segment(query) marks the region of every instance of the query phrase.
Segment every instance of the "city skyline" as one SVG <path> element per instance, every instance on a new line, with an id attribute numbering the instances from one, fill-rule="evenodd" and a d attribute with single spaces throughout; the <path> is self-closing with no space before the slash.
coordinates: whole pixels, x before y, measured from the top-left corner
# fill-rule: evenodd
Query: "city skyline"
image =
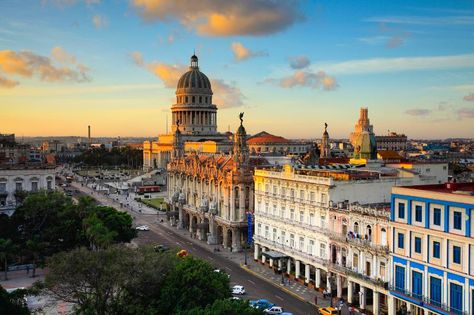
<path id="1" fill-rule="evenodd" d="M 0 22 L 0 64 L 1 132 L 27 136 L 85 135 L 90 124 L 95 136 L 154 137 L 170 129 L 170 108 L 175 98 L 176 81 L 186 70 L 194 50 L 198 56 L 200 68 L 211 80 L 215 102 L 219 109 L 218 131 L 236 130 L 238 113 L 245 110 L 247 133 L 254 134 L 263 130 L 290 138 L 319 138 L 327 121 L 330 137 L 347 139 L 356 122 L 359 107 L 367 107 L 376 135 L 386 134 L 388 130 L 404 133 L 410 138 L 427 138 L 472 137 L 474 133 L 474 5 L 470 1 L 444 2 L 420 1 L 414 6 L 405 0 L 381 4 L 375 2 L 361 6 L 347 1 L 342 3 L 293 1 L 289 2 L 254 1 L 226 2 L 213 1 L 191 2 L 142 0 L 118 1 L 114 5 L 98 0 L 52 0 L 29 1 L 25 4 L 14 1 L 3 1 L 0 6 L 4 16 Z"/>

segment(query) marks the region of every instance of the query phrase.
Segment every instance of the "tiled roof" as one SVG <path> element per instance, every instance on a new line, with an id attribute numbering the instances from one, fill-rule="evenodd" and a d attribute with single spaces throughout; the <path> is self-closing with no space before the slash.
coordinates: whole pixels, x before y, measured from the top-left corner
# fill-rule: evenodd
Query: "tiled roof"
<path id="1" fill-rule="evenodd" d="M 280 136 L 276 136 L 268 133 L 264 131 L 261 132 L 247 139 L 247 143 L 250 144 L 255 144 L 274 143 L 286 143 L 290 142 L 289 140 Z"/>

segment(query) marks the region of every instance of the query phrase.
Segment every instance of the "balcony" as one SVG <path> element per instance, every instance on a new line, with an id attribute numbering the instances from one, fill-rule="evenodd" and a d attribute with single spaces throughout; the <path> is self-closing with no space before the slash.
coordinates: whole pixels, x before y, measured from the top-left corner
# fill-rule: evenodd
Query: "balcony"
<path id="1" fill-rule="evenodd" d="M 274 220 L 279 222 L 285 224 L 304 229 L 308 231 L 314 232 L 318 232 L 323 234 L 327 234 L 328 233 L 326 228 L 308 224 L 309 223 L 303 223 L 303 222 L 288 218 L 284 218 L 280 216 L 270 214 L 263 212 L 258 212 L 254 214 L 258 217 L 259 216 Z"/>
<path id="2" fill-rule="evenodd" d="M 327 266 L 328 262 L 326 259 L 323 259 L 307 253 L 298 250 L 287 245 L 282 244 L 265 238 L 257 235 L 252 236 L 256 242 L 257 240 L 261 244 L 281 251 L 295 259 L 295 255 L 301 257 L 308 261 L 325 266 Z"/>
<path id="3" fill-rule="evenodd" d="M 344 274 L 349 277 L 357 278 L 361 280 L 369 282 L 376 286 L 386 289 L 388 289 L 388 282 L 387 282 L 382 279 L 376 279 L 366 275 L 359 272 L 355 269 L 334 263 L 329 263 L 329 268 L 335 270 L 336 270 Z"/>
<path id="4" fill-rule="evenodd" d="M 428 305 L 432 308 L 440 311 L 447 312 L 451 314 L 460 315 L 466 315 L 469 313 L 464 311 L 453 308 L 447 305 L 431 299 L 425 296 L 418 294 L 412 292 L 403 288 L 399 288 L 393 285 L 389 285 L 389 290 L 418 301 L 419 302 L 419 306 Z"/>
<path id="5" fill-rule="evenodd" d="M 331 240 L 348 243 L 357 247 L 363 248 L 371 250 L 375 250 L 376 252 L 381 254 L 388 255 L 389 253 L 389 247 L 387 246 L 375 244 L 370 240 L 363 239 L 350 237 L 347 235 L 330 231 L 329 230 L 328 234 Z"/>

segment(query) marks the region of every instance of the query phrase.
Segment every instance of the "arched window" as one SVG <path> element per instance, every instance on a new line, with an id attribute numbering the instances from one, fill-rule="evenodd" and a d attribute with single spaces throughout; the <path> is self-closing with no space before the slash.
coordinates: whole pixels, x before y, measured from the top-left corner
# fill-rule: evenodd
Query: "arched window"
<path id="1" fill-rule="evenodd" d="M 202 103 L 202 96 L 199 96 L 199 103 Z"/>
<path id="2" fill-rule="evenodd" d="M 192 96 L 192 103 L 195 103 L 195 96 Z"/>
<path id="3" fill-rule="evenodd" d="M 387 233 L 385 228 L 382 228 L 381 231 L 381 245 L 383 246 L 387 246 Z"/>
<path id="4" fill-rule="evenodd" d="M 358 235 L 359 231 L 359 226 L 358 222 L 355 222 L 354 225 L 354 233 L 357 233 Z"/>
<path id="5" fill-rule="evenodd" d="M 185 97 L 185 102 L 188 103 L 188 96 Z"/>

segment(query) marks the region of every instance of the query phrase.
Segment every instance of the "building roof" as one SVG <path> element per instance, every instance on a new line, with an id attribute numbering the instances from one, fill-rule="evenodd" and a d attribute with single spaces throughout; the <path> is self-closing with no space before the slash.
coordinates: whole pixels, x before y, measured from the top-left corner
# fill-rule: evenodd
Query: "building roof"
<path id="1" fill-rule="evenodd" d="M 197 63 L 198 59 L 194 54 L 191 58 L 191 65 L 188 71 L 182 75 L 178 82 L 177 88 L 178 90 L 191 88 L 192 89 L 201 89 L 207 93 L 204 94 L 212 94 L 210 81 L 206 75 L 200 71 Z"/>
<path id="2" fill-rule="evenodd" d="M 277 136 L 267 133 L 266 131 L 262 131 L 262 132 L 256 134 L 252 136 L 247 139 L 247 144 L 257 144 L 276 143 L 287 143 L 291 141 L 281 136 Z"/>
<path id="3" fill-rule="evenodd" d="M 404 158 L 396 151 L 392 150 L 378 150 L 377 153 L 383 160 L 389 160 L 387 159 L 394 160 L 392 159 L 401 160 Z"/>
<path id="4" fill-rule="evenodd" d="M 446 183 L 444 184 L 427 185 L 409 186 L 403 186 L 403 188 L 408 188 L 412 189 L 428 191 L 445 193 L 454 194 L 460 194 L 474 196 L 474 183 Z"/>

